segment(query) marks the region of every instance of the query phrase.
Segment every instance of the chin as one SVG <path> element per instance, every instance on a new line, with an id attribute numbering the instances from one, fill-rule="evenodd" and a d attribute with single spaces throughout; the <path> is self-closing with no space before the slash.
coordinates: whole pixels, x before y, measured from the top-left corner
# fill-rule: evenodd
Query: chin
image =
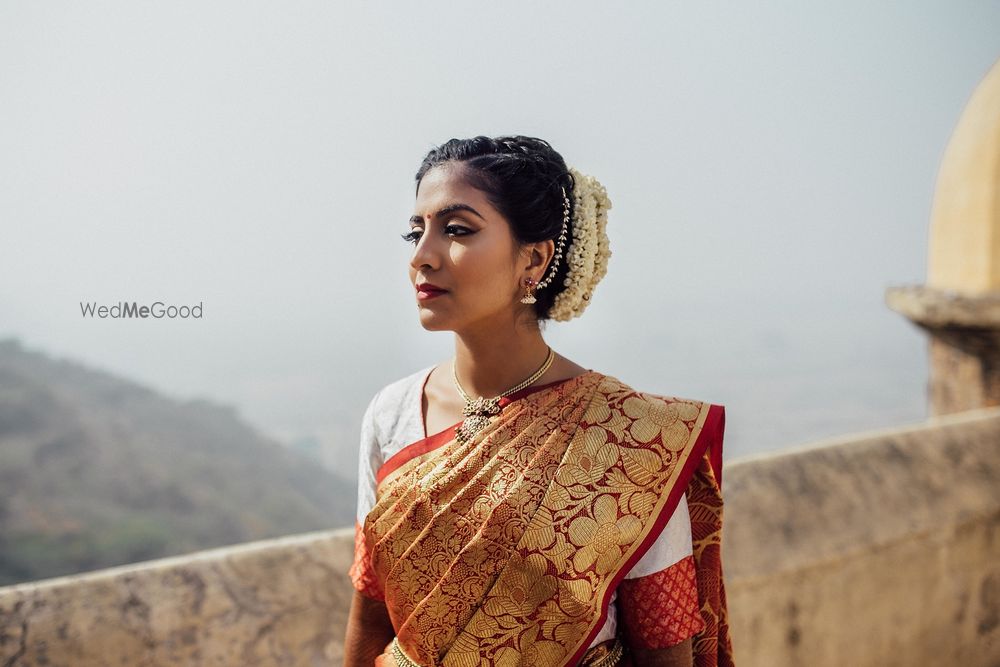
<path id="1" fill-rule="evenodd" d="M 444 318 L 426 308 L 422 308 L 419 312 L 419 320 L 422 327 L 428 331 L 447 331 L 452 330 L 447 324 Z"/>

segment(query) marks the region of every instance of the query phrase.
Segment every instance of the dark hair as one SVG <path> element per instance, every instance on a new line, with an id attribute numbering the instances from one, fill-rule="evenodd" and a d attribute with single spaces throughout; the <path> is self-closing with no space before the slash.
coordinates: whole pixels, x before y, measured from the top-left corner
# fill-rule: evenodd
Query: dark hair
<path id="1" fill-rule="evenodd" d="M 554 276 L 547 286 L 535 293 L 537 303 L 533 305 L 537 319 L 545 321 L 556 296 L 565 289 L 564 281 L 568 270 L 567 256 L 572 237 L 573 179 L 562 156 L 545 140 L 523 136 L 504 136 L 493 138 L 479 136 L 469 139 L 452 139 L 430 151 L 425 157 L 416 175 L 416 187 L 431 168 L 451 162 L 464 164 L 469 184 L 485 193 L 488 200 L 509 222 L 515 240 L 523 244 L 553 239 L 556 243 L 563 224 L 563 187 L 570 201 L 570 220 L 563 252 Z M 547 277 L 555 258 L 554 254 L 542 278 Z"/>

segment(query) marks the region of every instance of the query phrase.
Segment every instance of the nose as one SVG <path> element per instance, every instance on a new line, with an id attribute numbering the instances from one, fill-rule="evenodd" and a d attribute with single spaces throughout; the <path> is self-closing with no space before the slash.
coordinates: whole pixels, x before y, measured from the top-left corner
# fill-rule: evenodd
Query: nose
<path id="1" fill-rule="evenodd" d="M 418 270 L 425 268 L 432 270 L 436 270 L 440 265 L 440 251 L 439 244 L 434 241 L 433 236 L 430 229 L 425 228 L 417 241 L 410 261 L 410 265 L 413 269 Z"/>

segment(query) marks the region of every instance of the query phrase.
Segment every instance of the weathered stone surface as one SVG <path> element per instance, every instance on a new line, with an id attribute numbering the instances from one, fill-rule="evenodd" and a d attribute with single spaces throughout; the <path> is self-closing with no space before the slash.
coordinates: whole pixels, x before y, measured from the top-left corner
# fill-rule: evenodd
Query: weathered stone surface
<path id="1" fill-rule="evenodd" d="M 930 330 L 947 328 L 988 329 L 995 330 L 1000 329 L 1000 292 L 971 295 L 951 290 L 945 290 L 922 286 L 897 286 L 886 289 L 885 299 L 887 306 L 924 328 Z"/>
<path id="2" fill-rule="evenodd" d="M 738 665 L 996 665 L 1000 660 L 1000 475 L 1000 409 L 987 409 L 933 419 L 921 425 L 833 439 L 800 450 L 740 461 L 726 468 L 724 492 L 727 504 L 723 556 Z"/>
<path id="3" fill-rule="evenodd" d="M 353 553 L 353 529 L 308 534 L 207 551 L 83 575 L 65 577 L 0 589 L 0 665 L 49 665 L 63 667 L 166 665 L 284 665 L 305 666 L 341 664 L 342 642 L 351 592 L 347 572 Z"/>
<path id="4" fill-rule="evenodd" d="M 931 415 L 944 415 L 984 407 L 1000 406 L 1000 330 L 948 330 L 939 330 L 929 343 L 929 364 L 931 371 L 928 388 Z"/>
<path id="5" fill-rule="evenodd" d="M 985 407 L 1000 406 L 1000 292 L 971 296 L 953 291 L 917 286 L 889 288 L 886 293 L 886 302 L 889 307 L 905 316 L 930 334 L 929 353 L 930 377 L 928 383 L 929 408 L 932 415 L 943 415 Z"/>
<path id="6" fill-rule="evenodd" d="M 1000 408 L 934 419 L 914 426 L 837 438 L 794 451 L 733 462 L 725 467 L 724 565 L 737 664 L 741 667 L 931 665 L 996 666 L 1000 658 Z M 353 554 L 352 530 L 340 530 L 237 546 L 122 568 L 0 589 L 0 665 L 163 665 L 339 665 L 343 635 L 352 588 L 346 574 Z"/>

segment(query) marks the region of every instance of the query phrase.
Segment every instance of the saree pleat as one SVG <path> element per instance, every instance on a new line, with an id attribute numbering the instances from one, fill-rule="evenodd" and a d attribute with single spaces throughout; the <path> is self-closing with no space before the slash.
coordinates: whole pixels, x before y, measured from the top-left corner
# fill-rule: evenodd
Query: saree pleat
<path id="1" fill-rule="evenodd" d="M 530 400 L 526 398 L 504 407 L 503 419 L 495 421 L 464 446 L 452 441 L 438 449 L 435 457 L 404 465 L 379 485 L 379 499 L 366 521 L 366 536 L 371 535 L 372 564 L 380 579 L 385 582 L 386 604 L 405 652 L 421 665 L 439 664 L 440 654 L 475 611 L 475 606 L 505 565 L 543 497 L 548 481 L 566 450 L 568 436 L 545 411 L 567 412 L 563 395 L 557 391 Z M 578 394 L 576 409 L 569 412 L 578 420 L 585 408 L 585 394 Z M 390 596 L 389 590 L 406 592 Z"/>
<path id="2" fill-rule="evenodd" d="M 699 599 L 712 620 L 695 651 L 725 653 L 728 640 L 718 549 L 722 507 L 707 437 L 700 437 L 706 424 L 721 437 L 722 406 L 643 394 L 606 375 L 592 371 L 506 404 L 500 416 L 464 445 L 451 438 L 433 450 L 418 445 L 380 472 L 376 504 L 365 520 L 364 539 L 402 651 L 415 663 L 428 666 L 531 665 L 578 665 L 605 619 L 610 593 L 657 537 L 687 487 L 697 563 L 717 568 L 718 576 L 699 577 Z M 378 664 L 394 664 L 387 652 Z M 730 663 L 700 661 L 701 667 Z"/>

